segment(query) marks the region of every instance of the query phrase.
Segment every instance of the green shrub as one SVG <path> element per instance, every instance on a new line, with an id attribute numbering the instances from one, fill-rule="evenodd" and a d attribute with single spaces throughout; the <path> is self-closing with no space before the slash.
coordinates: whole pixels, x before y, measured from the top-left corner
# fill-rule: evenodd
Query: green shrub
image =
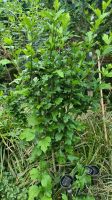
<path id="1" fill-rule="evenodd" d="M 84 34 L 84 38 L 80 40 L 82 41 L 70 42 L 73 35 L 69 30 L 70 22 L 70 16 L 61 6 L 58 0 L 54 0 L 53 9 L 43 8 L 41 2 L 39 5 L 39 1 L 33 1 L 29 10 L 24 12 L 19 4 L 20 7 L 17 26 L 15 18 L 11 16 L 8 20 L 12 25 L 12 29 L 8 28 L 7 36 L 12 37 L 14 51 L 12 51 L 15 65 L 18 70 L 19 75 L 10 83 L 10 87 L 8 91 L 8 95 L 2 95 L 2 100 L 6 105 L 4 108 L 9 117 L 12 117 L 11 137 L 18 139 L 18 137 L 26 143 L 34 147 L 29 157 L 29 161 L 34 164 L 30 171 L 31 183 L 29 189 L 29 200 L 33 200 L 36 198 L 39 200 L 51 200 L 52 198 L 56 199 L 61 195 L 61 191 L 58 195 L 56 192 L 60 186 L 60 178 L 66 171 L 74 168 L 81 160 L 79 153 L 75 149 L 75 145 L 81 141 L 78 133 L 83 133 L 85 127 L 83 125 L 77 118 L 81 113 L 86 113 L 88 109 L 95 109 L 99 102 L 99 81 L 96 76 L 98 72 L 96 67 L 97 57 L 99 57 L 106 52 L 110 53 L 110 47 L 100 48 L 100 42 L 96 40 L 98 30 L 103 21 L 109 13 L 105 13 L 106 3 L 103 14 L 99 9 L 93 9 L 97 17 L 94 22 L 91 22 L 90 30 Z M 77 179 L 77 185 L 81 185 L 81 189 L 88 181 L 87 177 L 79 174 L 80 180 Z M 14 5 L 11 1 L 8 5 L 12 5 L 12 10 L 16 16 Z M 93 90 L 93 98 L 87 94 L 89 90 Z M 5 44 L 7 42 L 6 37 L 3 34 L 2 38 Z M 95 55 L 88 60 L 88 55 L 92 54 L 93 51 Z M 16 26 L 17 37 L 13 34 Z M 21 38 L 17 46 L 15 44 L 18 37 L 17 41 Z M 6 133 L 11 134 L 7 127 Z M 6 65 L 2 59 L 1 65 Z M 95 49 L 97 43 L 98 48 L 95 52 Z"/>

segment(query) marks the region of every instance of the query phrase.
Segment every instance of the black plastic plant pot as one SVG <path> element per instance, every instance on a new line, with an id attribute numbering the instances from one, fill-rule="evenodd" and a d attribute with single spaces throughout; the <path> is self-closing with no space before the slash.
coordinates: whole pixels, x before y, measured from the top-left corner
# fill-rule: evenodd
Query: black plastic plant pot
<path id="1" fill-rule="evenodd" d="M 73 177 L 69 175 L 66 175 L 62 177 L 60 183 L 62 187 L 68 189 L 66 188 L 70 188 L 73 183 Z"/>
<path id="2" fill-rule="evenodd" d="M 85 166 L 86 174 L 89 175 L 94 175 L 92 176 L 97 175 L 99 174 L 99 168 L 97 166 L 87 165 L 89 166 Z"/>

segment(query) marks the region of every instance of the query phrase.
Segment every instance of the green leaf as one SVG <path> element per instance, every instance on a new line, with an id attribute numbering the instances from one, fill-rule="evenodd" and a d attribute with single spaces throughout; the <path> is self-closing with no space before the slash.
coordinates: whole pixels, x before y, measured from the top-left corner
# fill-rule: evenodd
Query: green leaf
<path id="1" fill-rule="evenodd" d="M 13 41 L 11 38 L 5 37 L 4 40 L 5 43 L 9 45 L 10 45 L 14 42 Z"/>
<path id="2" fill-rule="evenodd" d="M 33 112 L 33 114 L 28 116 L 27 118 L 28 124 L 29 126 L 33 126 L 37 125 L 37 117 Z"/>
<path id="3" fill-rule="evenodd" d="M 38 146 L 40 146 L 41 150 L 45 153 L 50 145 L 51 141 L 51 138 L 48 136 L 44 138 L 39 141 Z"/>
<path id="4" fill-rule="evenodd" d="M 105 11 L 111 2 L 111 0 L 106 1 L 108 2 L 103 1 L 102 3 L 103 13 Z"/>
<path id="5" fill-rule="evenodd" d="M 101 10 L 97 8 L 97 9 L 94 10 L 96 15 L 97 15 L 99 18 L 101 14 Z"/>
<path id="6" fill-rule="evenodd" d="M 66 194 L 62 194 L 62 200 L 68 200 L 67 195 Z"/>
<path id="7" fill-rule="evenodd" d="M 26 16 L 23 17 L 25 18 L 23 18 L 25 26 L 27 26 L 29 28 L 33 27 L 32 26 L 32 22 L 30 17 Z"/>
<path id="8" fill-rule="evenodd" d="M 86 34 L 88 38 L 88 39 L 90 43 L 93 39 L 93 32 L 92 31 L 88 31 L 90 32 L 86 32 L 88 33 Z"/>
<path id="9" fill-rule="evenodd" d="M 63 136 L 63 134 L 61 133 L 57 133 L 55 136 L 56 141 L 61 141 L 61 140 Z"/>
<path id="10" fill-rule="evenodd" d="M 109 45 L 111 42 L 111 37 L 110 37 L 106 34 L 104 34 L 102 38 L 107 45 Z"/>
<path id="11" fill-rule="evenodd" d="M 56 14 L 54 18 L 55 22 L 57 19 L 61 19 L 59 18 L 63 16 L 62 14 L 64 11 L 64 9 L 60 9 L 62 10 L 59 10 Z"/>
<path id="12" fill-rule="evenodd" d="M 58 11 L 59 7 L 60 7 L 60 3 L 59 0 L 55 0 L 53 6 L 56 11 Z"/>
<path id="13" fill-rule="evenodd" d="M 66 162 L 66 158 L 65 154 L 61 151 L 59 151 L 57 155 L 57 159 L 60 165 L 61 164 L 65 164 Z"/>
<path id="14" fill-rule="evenodd" d="M 108 12 L 101 14 L 99 18 L 95 21 L 94 29 L 97 30 L 101 24 L 102 24 L 104 20 L 110 13 Z"/>
<path id="15" fill-rule="evenodd" d="M 52 180 L 50 176 L 47 174 L 43 174 L 43 176 L 41 182 L 42 186 L 46 188 L 49 188 L 49 185 L 51 188 L 51 180 Z"/>
<path id="16" fill-rule="evenodd" d="M 6 59 L 2 59 L 0 62 L 0 65 L 6 65 L 12 62 L 9 61 L 11 60 Z"/>
<path id="17" fill-rule="evenodd" d="M 109 73 L 105 76 L 111 78 L 112 76 L 112 72 L 107 72 Z"/>
<path id="18" fill-rule="evenodd" d="M 56 73 L 62 78 L 64 78 L 64 74 L 62 70 L 56 70 L 55 73 Z"/>
<path id="19" fill-rule="evenodd" d="M 27 96 L 29 93 L 29 88 L 24 88 L 22 89 L 13 91 L 13 95 L 20 95 Z"/>
<path id="20" fill-rule="evenodd" d="M 72 161 L 70 162 L 77 161 L 80 159 L 77 157 L 72 155 L 68 155 L 68 160 Z"/>
<path id="21" fill-rule="evenodd" d="M 40 199 L 42 200 L 52 200 L 52 198 L 47 196 L 45 196 Z"/>
<path id="22" fill-rule="evenodd" d="M 33 200 L 37 197 L 38 197 L 40 190 L 40 188 L 38 186 L 34 185 L 29 188 L 29 192 L 27 193 L 29 193 L 29 197 L 28 200 Z"/>
<path id="23" fill-rule="evenodd" d="M 112 69 L 111 72 L 108 68 L 102 67 L 102 73 L 104 77 L 112 77 Z M 111 68 L 110 67 L 110 69 L 111 69 Z"/>
<path id="24" fill-rule="evenodd" d="M 38 169 L 36 168 L 32 168 L 32 170 L 30 170 L 30 176 L 32 180 L 35 180 L 39 178 L 40 177 L 40 173 Z"/>
<path id="25" fill-rule="evenodd" d="M 72 80 L 72 84 L 75 86 L 80 84 L 80 80 Z"/>
<path id="26" fill-rule="evenodd" d="M 37 158 L 41 156 L 42 152 L 38 145 L 37 145 L 33 148 L 30 158 L 30 162 L 33 162 L 37 160 Z"/>
<path id="27" fill-rule="evenodd" d="M 49 18 L 51 21 L 53 17 L 52 12 L 46 10 L 42 10 L 44 11 L 39 12 L 39 15 L 44 18 Z"/>
<path id="28" fill-rule="evenodd" d="M 105 12 L 104 14 L 103 12 L 99 19 L 101 20 L 101 23 L 103 19 L 107 17 L 110 13 L 111 12 Z"/>
<path id="29" fill-rule="evenodd" d="M 70 22 L 70 17 L 69 13 L 63 13 L 61 19 L 62 25 L 65 30 L 68 26 Z"/>
<path id="30" fill-rule="evenodd" d="M 107 89 L 107 90 L 112 88 L 110 83 L 103 83 L 101 84 L 100 85 L 100 89 Z"/>
<path id="31" fill-rule="evenodd" d="M 4 93 L 2 93 L 4 92 L 0 90 L 0 96 L 3 96 Z"/>
<path id="32" fill-rule="evenodd" d="M 58 105 L 63 101 L 63 98 L 60 97 L 55 100 L 55 104 Z"/>
<path id="33" fill-rule="evenodd" d="M 100 57 L 101 53 L 99 49 L 98 49 L 95 51 L 98 57 L 99 55 Z"/>
<path id="34" fill-rule="evenodd" d="M 109 46 L 109 45 L 105 47 L 103 51 L 102 55 L 104 55 L 104 56 L 111 53 L 112 51 L 112 45 Z"/>
<path id="35" fill-rule="evenodd" d="M 27 141 L 31 141 L 35 138 L 35 134 L 34 130 L 27 128 L 25 129 L 24 130 L 20 135 L 20 139 L 22 140 L 25 139 Z"/>

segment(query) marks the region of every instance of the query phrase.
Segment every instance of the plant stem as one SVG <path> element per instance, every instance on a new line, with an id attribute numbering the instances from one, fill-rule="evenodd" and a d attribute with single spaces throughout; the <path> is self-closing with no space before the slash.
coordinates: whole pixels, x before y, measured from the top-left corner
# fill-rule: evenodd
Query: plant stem
<path id="1" fill-rule="evenodd" d="M 104 134 L 106 142 L 108 141 L 108 137 L 106 124 L 105 119 L 105 109 L 104 102 L 103 91 L 104 90 L 100 89 L 100 99 L 102 114 L 103 124 L 104 130 Z M 101 69 L 101 64 L 99 56 L 98 58 L 98 65 L 99 75 L 100 85 L 102 82 Z"/>
<path id="2" fill-rule="evenodd" d="M 56 173 L 56 169 L 55 160 L 54 150 L 52 148 L 52 157 L 53 167 L 54 175 Z"/>

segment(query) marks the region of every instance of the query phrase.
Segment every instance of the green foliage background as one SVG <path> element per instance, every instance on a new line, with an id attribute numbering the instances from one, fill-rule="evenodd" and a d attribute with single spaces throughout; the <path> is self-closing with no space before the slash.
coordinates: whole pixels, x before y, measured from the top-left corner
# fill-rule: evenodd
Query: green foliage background
<path id="1" fill-rule="evenodd" d="M 74 147 L 82 143 L 81 138 L 86 127 L 78 117 L 90 109 L 95 111 L 99 109 L 99 101 L 100 103 L 99 93 L 100 89 L 111 89 L 111 84 L 105 82 L 105 78 L 112 78 L 111 65 L 107 65 L 103 67 L 101 73 L 104 78 L 104 82 L 100 83 L 98 76 L 97 61 L 99 57 L 102 61 L 105 56 L 111 54 L 112 50 L 112 34 L 110 29 L 108 33 L 104 32 L 111 26 L 104 25 L 111 15 L 111 8 L 110 10 L 111 1 L 103 2 L 103 11 L 91 5 L 91 15 L 86 4 L 84 8 L 79 0 L 76 5 L 77 8 L 75 12 L 65 3 L 61 4 L 58 0 L 55 0 L 50 6 L 47 1 L 43 2 L 38 0 L 34 1 L 26 1 L 23 3 L 15 1 L 4 3 L 0 9 L 0 36 L 1 40 L 0 69 L 1 73 L 0 82 L 0 98 L 1 102 L 0 111 L 1 161 L 1 181 L 5 177 L 13 189 L 13 185 L 8 175 L 4 175 L 5 169 L 10 169 L 16 180 L 19 176 L 26 179 L 26 189 L 19 187 L 16 192 L 16 187 L 10 199 L 19 198 L 32 200 L 36 198 L 42 200 L 48 200 L 60 198 L 62 192 L 62 199 L 67 199 L 66 195 L 60 190 L 60 177 L 67 171 L 78 170 L 77 182 L 73 187 L 77 189 L 79 187 L 84 188 L 85 184 L 90 183 L 90 178 L 83 173 L 82 163 L 87 161 L 83 161 L 83 155 Z M 7 198 L 8 192 L 8 187 L 5 198 L 3 192 L 5 185 L 5 181 L 1 183 L 2 199 Z M 88 96 L 88 91 L 93 91 L 93 96 Z M 24 197 L 19 196 L 22 191 Z M 21 183 L 21 177 L 17 180 Z M 94 197 L 86 197 L 90 199 Z M 83 20 L 78 20 L 82 17 Z M 29 191 L 26 191 L 29 186 Z M 104 28 L 102 32 L 102 25 Z"/>

